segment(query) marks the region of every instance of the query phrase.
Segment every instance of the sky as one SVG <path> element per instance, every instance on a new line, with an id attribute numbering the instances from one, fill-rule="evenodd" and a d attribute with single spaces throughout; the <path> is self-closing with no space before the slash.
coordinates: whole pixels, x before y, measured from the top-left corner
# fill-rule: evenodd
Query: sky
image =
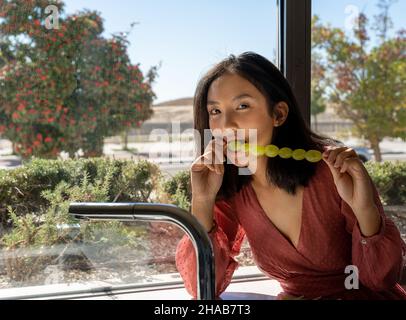
<path id="1" fill-rule="evenodd" d="M 97 10 L 104 20 L 105 36 L 108 37 L 115 33 L 129 30 L 131 23 L 137 22 L 129 37 L 129 55 L 133 64 L 140 63 L 140 67 L 144 74 L 153 66 L 161 65 L 158 71 L 158 77 L 153 85 L 153 89 L 157 97 L 154 103 L 180 98 L 193 96 L 199 79 L 210 67 L 231 54 L 239 54 L 245 51 L 255 51 L 271 60 L 275 59 L 277 39 L 277 11 L 276 0 L 172 0 L 65 0 L 65 13 L 70 14 L 84 9 Z M 312 10 L 314 14 L 318 14 L 323 22 L 328 22 L 337 27 L 348 28 L 351 24 L 351 17 L 359 10 L 370 16 L 377 13 L 376 0 L 333 0 L 313 0 Z M 395 25 L 395 29 L 406 28 L 406 20 L 402 15 L 406 10 L 406 0 L 398 0 L 391 9 L 391 16 Z"/>

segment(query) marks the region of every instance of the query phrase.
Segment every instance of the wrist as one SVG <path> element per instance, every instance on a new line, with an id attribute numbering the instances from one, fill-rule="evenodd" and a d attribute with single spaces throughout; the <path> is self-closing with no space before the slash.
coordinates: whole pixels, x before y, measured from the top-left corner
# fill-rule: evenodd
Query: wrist
<path id="1" fill-rule="evenodd" d="M 361 207 L 353 206 L 351 206 L 352 211 L 355 213 L 359 213 L 363 214 L 367 213 L 371 214 L 370 213 L 374 214 L 375 213 L 379 213 L 378 208 L 374 202 L 371 202 L 373 203 Z"/>
<path id="2" fill-rule="evenodd" d="M 215 204 L 214 200 L 210 200 L 210 199 L 206 197 L 207 198 L 203 198 L 195 199 L 197 198 L 192 198 L 191 209 L 191 214 L 195 216 L 200 223 L 204 228 L 206 232 L 210 232 L 212 230 L 213 224 L 213 209 Z"/>
<path id="3" fill-rule="evenodd" d="M 379 211 L 375 203 L 372 203 L 372 204 L 365 206 L 360 207 L 352 206 L 351 208 L 354 213 L 356 216 L 361 218 L 366 217 L 366 218 L 373 217 L 377 215 L 380 216 Z"/>
<path id="4" fill-rule="evenodd" d="M 358 221 L 358 223 L 361 232 L 364 237 L 369 237 L 374 235 L 378 233 L 381 227 L 381 217 L 378 209 L 376 206 L 366 207 L 362 209 L 357 209 L 359 210 L 354 212 Z"/>
<path id="5" fill-rule="evenodd" d="M 192 194 L 192 202 L 201 203 L 212 203 L 214 204 L 216 199 L 216 195 L 212 196 L 202 195 L 197 196 Z"/>

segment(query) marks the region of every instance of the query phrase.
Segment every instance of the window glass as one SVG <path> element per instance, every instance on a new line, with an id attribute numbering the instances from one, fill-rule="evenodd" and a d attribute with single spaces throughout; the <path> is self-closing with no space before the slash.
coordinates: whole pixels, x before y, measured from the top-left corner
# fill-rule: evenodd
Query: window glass
<path id="1" fill-rule="evenodd" d="M 113 285 L 147 283 L 167 280 L 156 276 L 175 272 L 174 247 L 184 233 L 170 225 L 157 223 L 89 222 L 77 221 L 67 214 L 70 202 L 152 202 L 171 203 L 189 211 L 191 191 L 187 189 L 188 167 L 193 159 L 193 134 L 186 130 L 193 128 L 192 100 L 198 80 L 211 66 L 230 54 L 237 55 L 245 51 L 254 51 L 276 62 L 277 42 L 277 1 L 257 1 L 253 4 L 245 1 L 146 1 L 76 0 L 52 1 L 38 0 L 32 1 L 0 0 L 0 289 L 65 284 L 71 285 L 99 281 Z M 246 240 L 239 259 L 242 265 L 254 265 Z"/>
<path id="2" fill-rule="evenodd" d="M 320 0 L 312 0 L 313 19 L 312 32 L 312 128 L 318 132 L 335 138 L 354 148 L 363 160 L 390 161 L 406 161 L 406 112 L 405 61 L 404 57 L 405 43 L 405 21 L 401 13 L 406 9 L 406 3 L 401 1 L 357 0 L 350 3 L 346 1 L 327 2 Z"/>

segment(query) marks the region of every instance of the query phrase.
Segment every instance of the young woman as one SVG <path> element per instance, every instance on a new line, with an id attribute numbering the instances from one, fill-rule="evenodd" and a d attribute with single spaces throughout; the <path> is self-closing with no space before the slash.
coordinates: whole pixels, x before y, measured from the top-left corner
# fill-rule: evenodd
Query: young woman
<path id="1" fill-rule="evenodd" d="M 236 57 L 232 55 L 215 66 L 202 78 L 197 88 L 194 101 L 194 113 L 195 129 L 201 133 L 202 154 L 191 165 L 192 213 L 206 229 L 212 242 L 215 256 L 216 290 L 217 298 L 228 287 L 237 264 L 234 258 L 239 252 L 243 240 L 246 235 L 257 266 L 270 277 L 279 281 L 284 291 L 278 298 L 333 299 L 406 299 L 406 293 L 398 283 L 402 272 L 406 247 L 395 224 L 385 215 L 376 189 L 365 168 L 353 150 L 338 145 L 334 141 L 315 134 L 306 125 L 289 84 L 280 72 L 270 61 L 255 53 L 248 52 Z M 279 156 L 257 155 L 256 168 L 251 175 L 238 175 L 239 167 L 250 167 L 249 161 L 242 161 L 236 152 L 229 153 L 228 144 L 237 138 L 225 134 L 222 151 L 228 162 L 221 161 L 216 146 L 222 141 L 214 139 L 204 146 L 203 133 L 207 130 L 225 132 L 253 129 L 257 129 L 257 145 L 264 147 L 272 144 L 280 148 L 319 150 L 323 156 L 321 161 L 315 163 L 304 160 L 285 159 Z M 189 293 L 196 299 L 196 264 L 194 248 L 186 234 L 179 243 L 176 252 L 176 264 Z M 359 288 L 346 286 L 347 266 L 358 269 Z"/>

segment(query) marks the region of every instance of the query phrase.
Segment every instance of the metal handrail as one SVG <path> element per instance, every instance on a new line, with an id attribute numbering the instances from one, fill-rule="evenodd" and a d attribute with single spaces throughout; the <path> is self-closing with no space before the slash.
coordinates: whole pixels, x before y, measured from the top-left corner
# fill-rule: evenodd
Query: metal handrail
<path id="1" fill-rule="evenodd" d="M 214 256 L 212 244 L 210 239 L 207 233 L 195 217 L 186 211 L 174 205 L 151 203 L 99 203 L 89 202 L 87 203 L 71 203 L 69 207 L 69 213 L 77 219 L 94 220 L 143 221 L 161 221 L 174 223 L 178 226 L 190 237 L 196 253 L 197 264 L 197 300 L 215 300 L 215 279 Z"/>

